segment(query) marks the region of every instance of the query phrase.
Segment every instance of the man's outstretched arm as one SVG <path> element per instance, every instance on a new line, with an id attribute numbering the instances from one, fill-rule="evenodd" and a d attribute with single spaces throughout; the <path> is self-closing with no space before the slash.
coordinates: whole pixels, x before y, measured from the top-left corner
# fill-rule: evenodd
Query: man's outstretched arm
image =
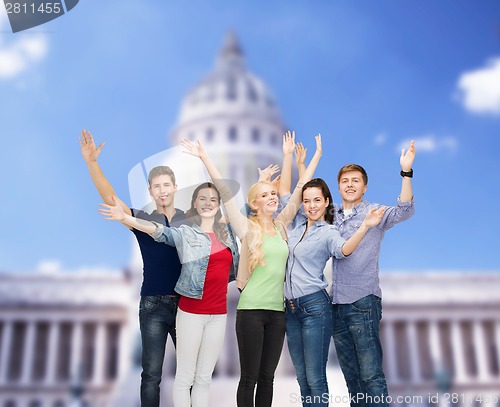
<path id="1" fill-rule="evenodd" d="M 105 144 L 106 143 L 101 143 L 99 147 L 96 147 L 94 140 L 90 131 L 82 130 L 81 137 L 79 138 L 82 156 L 87 164 L 88 170 L 94 184 L 99 194 L 106 204 L 111 205 L 115 203 L 119 204 L 124 210 L 126 214 L 131 215 L 131 209 L 124 203 L 121 200 L 113 201 L 113 196 L 116 196 L 114 189 L 103 173 L 97 161 L 98 158 Z"/>
<path id="2" fill-rule="evenodd" d="M 412 140 L 409 147 L 407 151 L 403 148 L 400 158 L 400 164 L 403 172 L 411 172 L 413 163 L 415 158 L 416 150 L 414 145 L 414 141 Z M 402 186 L 400 196 L 400 201 L 405 202 L 410 202 L 413 198 L 412 186 L 411 177 L 403 176 L 402 179 Z"/>

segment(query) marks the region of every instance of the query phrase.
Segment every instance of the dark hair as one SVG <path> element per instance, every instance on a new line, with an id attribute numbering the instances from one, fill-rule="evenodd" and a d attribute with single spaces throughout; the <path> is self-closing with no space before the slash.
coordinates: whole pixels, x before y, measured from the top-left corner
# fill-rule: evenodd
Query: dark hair
<path id="1" fill-rule="evenodd" d="M 330 224 L 333 224 L 334 218 L 334 212 L 333 201 L 331 193 L 328 186 L 324 180 L 320 178 L 315 178 L 306 183 L 302 188 L 302 197 L 305 190 L 309 188 L 318 188 L 321 190 L 324 200 L 328 199 L 329 203 L 325 210 L 324 217 L 325 215 L 325 221 Z"/>
<path id="2" fill-rule="evenodd" d="M 194 203 L 198 196 L 200 190 L 208 188 L 212 189 L 216 192 L 219 205 L 221 200 L 220 194 L 215 185 L 209 182 L 207 182 L 199 185 L 194 191 L 192 195 L 191 203 L 191 207 L 186 211 L 186 217 L 190 219 L 194 224 L 201 225 L 201 218 L 198 213 L 197 209 L 194 207 Z M 227 241 L 228 233 L 227 229 L 224 223 L 220 222 L 222 215 L 220 207 L 215 216 L 214 223 L 214 231 L 218 239 L 222 242 Z"/>
<path id="3" fill-rule="evenodd" d="M 170 176 L 171 180 L 175 187 L 176 181 L 174 173 L 170 167 L 166 166 L 156 166 L 150 170 L 148 177 L 148 182 L 150 187 L 151 187 L 153 179 L 161 175 L 166 175 Z"/>
<path id="4" fill-rule="evenodd" d="M 365 185 L 368 185 L 368 177 L 367 173 L 364 168 L 359 165 L 355 164 L 347 164 L 342 167 L 339 171 L 337 178 L 338 183 L 340 183 L 341 176 L 345 173 L 347 172 L 354 171 L 359 171 L 362 175 L 363 180 Z"/>

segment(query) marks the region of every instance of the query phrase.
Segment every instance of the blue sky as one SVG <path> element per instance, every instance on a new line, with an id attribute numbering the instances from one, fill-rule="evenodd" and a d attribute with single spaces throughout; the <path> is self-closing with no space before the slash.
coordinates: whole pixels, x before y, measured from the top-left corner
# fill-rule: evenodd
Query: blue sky
<path id="1" fill-rule="evenodd" d="M 183 95 L 211 70 L 227 30 L 235 30 L 245 51 L 247 66 L 265 81 L 275 94 L 285 122 L 312 148 L 314 133 L 322 132 L 326 151 L 318 172 L 336 192 L 335 172 L 346 162 L 358 162 L 368 170 L 370 181 L 366 199 L 392 205 L 400 189 L 399 146 L 414 138 L 417 146 L 414 184 L 416 216 L 387 233 L 381 256 L 381 270 L 500 270 L 500 257 L 495 249 L 500 223 L 497 173 L 500 166 L 500 3 L 495 0 L 316 1 L 233 2 L 192 0 L 188 2 L 120 1 L 95 2 L 83 0 L 69 13 L 42 26 L 12 35 L 4 8 L 0 5 L 0 165 L 2 184 L 0 220 L 0 271 L 31 271 L 57 261 L 65 271 L 86 267 L 124 268 L 130 261 L 131 233 L 118 224 L 105 223 L 96 212 L 99 200 L 80 155 L 77 138 L 82 127 L 92 131 L 97 140 L 107 143 L 99 163 L 121 197 L 128 200 L 127 174 L 136 163 L 169 147 L 169 130 L 174 127 Z"/>

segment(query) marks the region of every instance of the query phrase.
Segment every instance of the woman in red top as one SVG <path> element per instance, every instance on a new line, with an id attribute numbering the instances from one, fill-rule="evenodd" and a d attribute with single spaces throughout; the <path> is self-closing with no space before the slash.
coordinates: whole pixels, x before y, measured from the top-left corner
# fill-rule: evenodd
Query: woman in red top
<path id="1" fill-rule="evenodd" d="M 184 225 L 179 228 L 169 228 L 125 214 L 120 206 L 101 205 L 105 208 L 99 211 L 109 219 L 117 220 L 151 235 L 157 240 L 176 246 L 182 265 L 181 275 L 175 289 L 181 295 L 176 318 L 176 328 L 177 342 L 176 349 L 177 367 L 173 389 L 174 407 L 208 407 L 209 391 L 213 371 L 222 347 L 225 334 L 227 313 L 227 289 L 231 269 L 234 273 L 238 260 L 238 248 L 230 227 L 221 222 L 220 196 L 218 191 L 212 183 L 205 183 L 195 188 L 190 207 L 185 216 L 194 222 L 192 228 Z"/>

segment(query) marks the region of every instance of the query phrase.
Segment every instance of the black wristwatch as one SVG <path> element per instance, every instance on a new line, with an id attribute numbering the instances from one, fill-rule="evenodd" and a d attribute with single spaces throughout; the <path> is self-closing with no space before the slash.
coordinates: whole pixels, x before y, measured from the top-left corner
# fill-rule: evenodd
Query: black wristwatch
<path id="1" fill-rule="evenodd" d="M 412 169 L 408 172 L 404 172 L 406 171 L 401 170 L 400 175 L 403 177 L 407 177 L 412 178 L 413 176 L 413 169 Z"/>

